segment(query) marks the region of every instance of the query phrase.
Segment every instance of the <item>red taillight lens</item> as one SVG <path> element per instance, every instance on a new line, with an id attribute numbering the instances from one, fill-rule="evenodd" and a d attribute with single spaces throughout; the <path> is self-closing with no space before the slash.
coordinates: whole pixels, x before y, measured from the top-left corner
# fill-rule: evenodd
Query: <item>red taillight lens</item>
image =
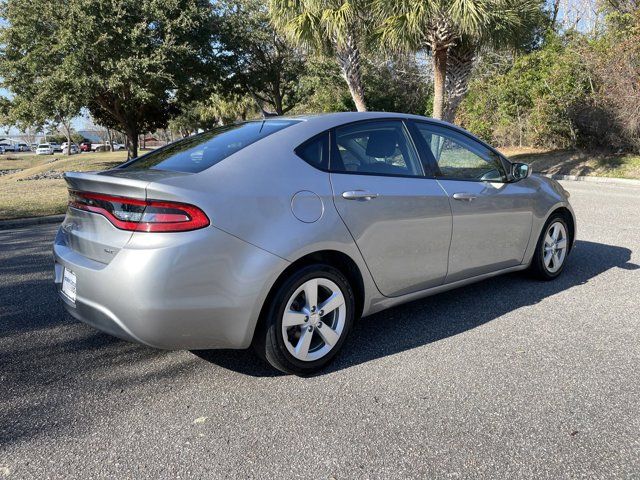
<path id="1" fill-rule="evenodd" d="M 176 202 L 153 200 L 143 200 L 89 192 L 69 191 L 69 206 L 75 208 L 103 215 L 116 227 L 123 230 L 151 232 L 175 232 L 195 230 L 210 225 L 209 219 L 203 211 L 192 205 Z"/>

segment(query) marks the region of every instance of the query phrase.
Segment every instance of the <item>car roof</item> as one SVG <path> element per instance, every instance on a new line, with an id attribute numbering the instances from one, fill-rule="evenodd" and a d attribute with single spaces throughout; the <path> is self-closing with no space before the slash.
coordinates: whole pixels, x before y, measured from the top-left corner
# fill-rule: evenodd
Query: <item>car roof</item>
<path id="1" fill-rule="evenodd" d="M 469 136 L 491 148 L 491 147 L 471 133 L 460 127 L 445 121 L 423 116 L 404 113 L 367 111 L 369 112 L 342 112 L 311 114 L 280 117 L 276 116 L 252 121 L 268 121 L 293 120 L 297 123 L 259 141 L 264 144 L 270 136 L 272 140 L 285 138 L 295 144 L 306 140 L 329 129 L 354 122 L 369 120 L 390 119 L 400 119 L 420 121 L 447 127 Z"/>
<path id="2" fill-rule="evenodd" d="M 284 119 L 310 121 L 335 121 L 338 123 L 344 123 L 353 122 L 361 120 L 373 119 L 396 118 L 409 118 L 417 120 L 428 121 L 445 125 L 451 125 L 450 123 L 428 117 L 411 114 L 395 112 L 381 112 L 377 111 L 357 112 L 348 111 L 344 112 L 320 113 L 278 117 L 268 117 L 267 120 L 271 119 L 276 120 Z"/>
<path id="3" fill-rule="evenodd" d="M 344 124 L 365 120 L 388 119 L 410 119 L 418 121 L 424 121 L 448 127 L 470 135 L 470 132 L 458 126 L 445 121 L 423 116 L 404 113 L 392 112 L 386 112 L 368 111 L 366 112 L 338 112 L 328 113 L 306 114 L 293 116 L 273 117 L 268 117 L 263 120 L 292 120 L 303 121 L 309 127 L 315 127 L 320 130 L 332 128 Z"/>

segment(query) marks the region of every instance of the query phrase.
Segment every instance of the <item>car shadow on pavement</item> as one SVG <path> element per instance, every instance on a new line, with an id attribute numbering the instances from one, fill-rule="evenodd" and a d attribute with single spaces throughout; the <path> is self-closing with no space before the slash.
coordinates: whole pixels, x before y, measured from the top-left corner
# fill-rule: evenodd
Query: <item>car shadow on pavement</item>
<path id="1" fill-rule="evenodd" d="M 532 279 L 524 271 L 497 277 L 402 305 L 364 318 L 355 325 L 341 353 L 329 367 L 317 374 L 322 375 L 382 357 L 391 355 L 454 336 L 484 324 L 522 307 L 535 304 L 548 297 L 581 284 L 612 268 L 634 270 L 640 267 L 630 262 L 632 251 L 626 248 L 585 241 L 577 241 L 562 275 L 553 281 L 546 282 Z M 205 360 L 225 368 L 253 376 L 273 376 L 279 374 L 260 361 L 249 351 L 210 350 L 191 352 Z"/>
<path id="2" fill-rule="evenodd" d="M 0 375 L 0 450 L 35 437 L 67 434 L 74 431 L 81 431 L 105 409 L 106 399 L 122 398 L 125 402 L 121 408 L 128 408 L 136 389 L 141 385 L 156 386 L 160 384 L 169 385 L 192 369 L 197 369 L 199 361 L 187 352 L 168 352 L 149 348 L 117 339 L 74 320 L 64 310 L 53 285 L 51 243 L 56 227 L 51 225 L 51 230 L 43 234 L 41 229 L 26 228 L 0 232 Z"/>

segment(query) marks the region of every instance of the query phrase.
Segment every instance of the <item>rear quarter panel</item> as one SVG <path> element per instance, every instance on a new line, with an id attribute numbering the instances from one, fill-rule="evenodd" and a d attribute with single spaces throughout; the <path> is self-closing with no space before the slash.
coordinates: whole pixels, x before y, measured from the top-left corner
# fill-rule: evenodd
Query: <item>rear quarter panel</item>
<path id="1" fill-rule="evenodd" d="M 301 122 L 249 146 L 199 174 L 167 179 L 160 183 L 152 183 L 147 186 L 147 198 L 163 198 L 192 203 L 203 209 L 210 219 L 213 226 L 277 256 L 289 262 L 293 262 L 308 254 L 323 250 L 332 250 L 344 253 L 354 260 L 360 269 L 365 287 L 365 312 L 368 304 L 370 294 L 379 295 L 368 270 L 352 238 L 335 209 L 329 174 L 310 166 L 293 152 L 294 148 L 309 138 L 329 127 L 321 122 L 313 128 L 309 128 Z M 322 201 L 322 211 L 319 219 L 311 223 L 303 222 L 294 216 L 291 204 L 293 196 L 300 191 L 314 192 Z"/>

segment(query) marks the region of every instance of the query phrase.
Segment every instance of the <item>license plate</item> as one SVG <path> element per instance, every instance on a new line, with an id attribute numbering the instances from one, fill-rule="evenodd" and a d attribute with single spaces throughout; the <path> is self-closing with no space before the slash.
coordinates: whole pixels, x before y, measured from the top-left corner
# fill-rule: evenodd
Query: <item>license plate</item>
<path id="1" fill-rule="evenodd" d="M 76 274 L 65 267 L 64 272 L 62 286 L 62 291 L 69 299 L 75 303 L 76 299 Z"/>

